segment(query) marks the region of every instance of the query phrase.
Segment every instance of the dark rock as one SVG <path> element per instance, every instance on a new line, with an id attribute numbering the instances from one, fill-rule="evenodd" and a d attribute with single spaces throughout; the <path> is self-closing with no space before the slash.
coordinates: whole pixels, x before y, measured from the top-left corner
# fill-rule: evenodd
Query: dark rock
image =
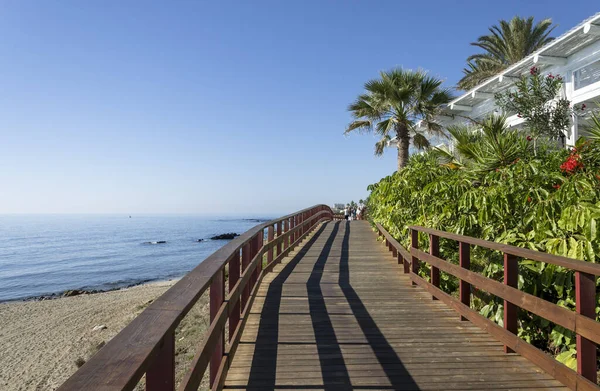
<path id="1" fill-rule="evenodd" d="M 214 236 L 209 239 L 214 240 L 228 240 L 233 239 L 238 236 L 240 235 L 236 233 L 231 232 L 233 233 L 226 233 Z"/>
<path id="2" fill-rule="evenodd" d="M 150 241 L 145 243 L 148 244 L 152 244 L 150 245 L 159 244 L 164 244 L 168 242 L 163 240 L 161 241 Z"/>
<path id="3" fill-rule="evenodd" d="M 202 242 L 205 240 L 203 239 L 198 239 L 197 242 Z"/>
<path id="4" fill-rule="evenodd" d="M 65 297 L 71 297 L 80 295 L 86 293 L 85 291 L 77 289 L 73 289 L 75 290 L 68 290 L 64 292 L 62 296 Z"/>

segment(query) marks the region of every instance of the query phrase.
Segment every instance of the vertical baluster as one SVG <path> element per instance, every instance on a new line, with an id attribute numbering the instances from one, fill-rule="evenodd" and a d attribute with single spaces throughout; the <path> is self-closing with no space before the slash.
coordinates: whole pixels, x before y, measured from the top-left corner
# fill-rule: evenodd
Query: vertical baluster
<path id="1" fill-rule="evenodd" d="M 225 277 L 225 271 L 224 268 L 215 274 L 211 283 L 210 290 L 210 321 L 213 322 L 220 308 L 224 301 L 225 295 L 225 287 L 224 283 Z M 220 329 L 219 341 L 211 357 L 210 366 L 210 384 L 212 388 L 222 360 L 224 355 L 225 339 L 224 328 Z"/>
<path id="2" fill-rule="evenodd" d="M 277 224 L 277 237 L 279 241 L 278 240 L 277 247 L 277 257 L 278 255 L 279 257 L 282 252 L 282 244 L 281 240 L 282 232 L 282 228 L 283 222 L 281 221 L 280 220 Z"/>
<path id="3" fill-rule="evenodd" d="M 577 313 L 590 318 L 595 319 L 596 294 L 596 289 L 595 276 L 593 275 L 577 271 L 575 275 L 576 303 L 576 309 Z M 577 372 L 582 376 L 596 384 L 597 380 L 596 364 L 597 360 L 597 353 L 595 343 L 577 333 L 576 338 L 577 360 Z"/>
<path id="4" fill-rule="evenodd" d="M 261 232 L 256 234 L 255 236 L 251 238 L 250 243 L 250 245 L 251 263 L 253 259 L 254 261 L 256 255 L 258 251 L 257 242 L 258 244 L 257 239 L 260 234 L 262 234 L 262 230 Z M 258 267 L 257 266 L 251 274 L 249 286 L 250 284 L 249 290 L 251 293 L 256 281 L 256 273 L 258 269 Z"/>
<path id="5" fill-rule="evenodd" d="M 470 269 L 470 247 L 469 243 L 459 242 L 459 266 L 468 270 Z M 459 288 L 460 302 L 470 307 L 470 301 L 471 285 L 467 282 L 460 279 Z M 466 321 L 467 319 L 461 315 L 460 318 L 462 321 Z"/>
<path id="6" fill-rule="evenodd" d="M 517 257 L 511 254 L 504 253 L 504 284 L 518 289 L 518 261 Z M 517 315 L 517 306 L 504 299 L 504 328 L 514 334 L 517 334 L 518 330 Z M 504 348 L 505 353 L 514 353 L 512 349 L 505 345 Z"/>
<path id="7" fill-rule="evenodd" d="M 293 216 L 291 219 L 291 229 L 295 229 L 296 227 L 296 217 L 298 216 Z M 291 235 L 291 240 L 290 247 L 291 245 L 292 247 L 296 240 L 296 232 L 294 231 Z"/>
<path id="8" fill-rule="evenodd" d="M 260 235 L 257 236 L 256 241 L 257 239 L 256 248 L 257 254 L 262 251 L 262 247 L 264 243 L 264 230 L 260 230 Z M 255 272 L 255 283 L 258 278 L 259 275 L 263 268 L 263 253 L 259 256 L 257 268 Z"/>
<path id="9" fill-rule="evenodd" d="M 405 274 L 409 274 L 410 272 L 410 264 L 408 260 L 409 259 L 405 259 L 400 253 L 398 255 L 399 259 L 402 259 L 403 267 L 403 271 Z"/>
<path id="10" fill-rule="evenodd" d="M 290 228 L 290 219 L 286 219 L 285 221 L 284 219 L 284 236 L 285 234 L 284 241 L 284 251 L 287 250 L 290 244 L 290 240 L 289 235 L 286 235 Z"/>
<path id="11" fill-rule="evenodd" d="M 250 240 L 242 248 L 242 272 L 246 271 L 251 260 L 251 255 Z M 244 287 L 242 291 L 241 301 L 241 305 L 242 311 L 244 310 L 248 301 L 250 290 L 250 281 L 248 281 Z"/>
<path id="12" fill-rule="evenodd" d="M 271 246 L 268 251 L 267 256 L 267 264 L 269 264 L 273 261 L 274 255 L 274 248 L 275 247 Z M 274 226 L 269 226 L 268 229 L 268 239 L 267 237 L 268 242 L 270 242 L 274 240 Z"/>
<path id="13" fill-rule="evenodd" d="M 240 254 L 239 250 L 234 252 L 232 256 L 228 262 L 229 268 L 229 275 L 228 280 L 229 290 L 230 294 L 237 283 L 240 277 Z M 229 336 L 230 340 L 231 340 L 240 320 L 241 308 L 239 299 L 230 312 L 229 317 Z"/>
<path id="14" fill-rule="evenodd" d="M 412 257 L 411 255 L 411 267 L 412 273 L 414 273 L 417 277 L 418 275 L 419 265 L 419 261 L 417 257 L 413 255 Z M 418 249 L 418 231 L 414 230 L 411 230 L 411 247 L 415 249 Z M 413 280 L 412 285 L 417 285 Z"/>
<path id="15" fill-rule="evenodd" d="M 439 257 L 439 237 L 436 235 L 430 235 L 430 255 L 434 256 Z M 434 286 L 439 288 L 440 282 L 440 272 L 438 268 L 432 265 L 431 264 L 430 276 L 431 282 Z M 437 300 L 436 296 L 431 298 L 434 300 Z"/>
<path id="16" fill-rule="evenodd" d="M 146 391 L 173 391 L 175 388 L 175 347 L 174 332 L 170 332 L 163 337 L 158 355 L 152 363 L 146 373 Z"/>

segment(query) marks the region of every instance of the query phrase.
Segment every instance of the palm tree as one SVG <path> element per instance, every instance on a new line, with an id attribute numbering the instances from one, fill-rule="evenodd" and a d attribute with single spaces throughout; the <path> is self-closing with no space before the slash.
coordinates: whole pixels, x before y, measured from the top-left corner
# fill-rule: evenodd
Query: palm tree
<path id="1" fill-rule="evenodd" d="M 449 90 L 441 87 L 442 81 L 420 70 L 414 71 L 397 68 L 389 71 L 380 73 L 380 78 L 368 81 L 364 86 L 365 90 L 348 108 L 355 120 L 347 126 L 345 134 L 355 131 L 374 132 L 382 138 L 375 144 L 375 155 L 382 155 L 386 146 L 395 138 L 398 151 L 398 170 L 402 169 L 408 163 L 410 142 L 418 149 L 423 149 L 429 146 L 429 141 L 417 127 L 418 121 L 427 133 L 435 135 L 444 135 L 442 127 L 436 120 L 436 115 L 440 113 L 440 106 L 449 102 L 452 98 Z"/>
<path id="2" fill-rule="evenodd" d="M 500 20 L 499 25 L 494 25 L 489 28 L 490 34 L 481 36 L 472 45 L 480 48 L 485 51 L 471 56 L 467 59 L 467 67 L 463 71 L 465 75 L 458 83 L 459 88 L 465 90 L 475 87 L 476 85 L 493 76 L 550 42 L 553 38 L 548 36 L 556 26 L 552 24 L 552 19 L 544 19 L 534 25 L 534 17 L 524 18 L 516 16 L 509 21 Z"/>
<path id="3" fill-rule="evenodd" d="M 492 115 L 488 117 L 482 122 L 480 127 L 475 128 L 470 126 L 456 125 L 448 127 L 448 131 L 454 140 L 454 154 L 446 148 L 433 148 L 432 155 L 436 156 L 440 163 L 452 168 L 461 168 L 467 165 L 472 166 L 476 171 L 487 172 L 512 164 L 517 160 L 531 155 L 532 146 L 523 133 L 516 129 L 509 128 L 505 117 Z"/>

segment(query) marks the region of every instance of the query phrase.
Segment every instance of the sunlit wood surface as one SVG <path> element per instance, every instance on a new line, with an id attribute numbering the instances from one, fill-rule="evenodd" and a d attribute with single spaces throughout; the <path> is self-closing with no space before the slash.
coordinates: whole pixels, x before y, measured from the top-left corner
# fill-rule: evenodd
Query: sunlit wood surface
<path id="1" fill-rule="evenodd" d="M 324 224 L 305 240 L 304 245 L 266 276 L 260 288 L 225 383 L 225 389 L 232 390 L 461 390 L 538 390 L 565 389 L 559 382 L 525 359 L 515 354 L 505 354 L 501 343 L 467 321 L 460 321 L 458 314 L 418 287 L 411 286 L 411 282 L 365 221 L 335 221 Z"/>

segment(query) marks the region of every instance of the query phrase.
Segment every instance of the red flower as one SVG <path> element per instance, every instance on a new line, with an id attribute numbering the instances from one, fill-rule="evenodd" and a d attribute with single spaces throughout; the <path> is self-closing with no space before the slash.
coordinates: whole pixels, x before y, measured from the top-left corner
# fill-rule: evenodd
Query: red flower
<path id="1" fill-rule="evenodd" d="M 521 114 L 520 113 L 518 114 L 517 115 L 518 118 L 522 118 Z"/>
<path id="2" fill-rule="evenodd" d="M 495 171 L 498 172 L 501 170 L 498 168 L 497 167 Z"/>
<path id="3" fill-rule="evenodd" d="M 573 151 L 566 161 L 561 164 L 560 169 L 564 172 L 570 174 L 582 168 L 583 168 L 583 163 L 581 162 L 580 155 L 579 155 Z"/>
<path id="4" fill-rule="evenodd" d="M 581 110 L 583 111 L 587 106 L 584 104 L 581 105 Z"/>
<path id="5" fill-rule="evenodd" d="M 531 197 L 528 197 L 527 200 L 527 202 L 531 202 L 532 201 Z"/>
<path id="6" fill-rule="evenodd" d="M 548 74 L 548 76 L 547 77 L 551 79 L 554 79 L 554 76 L 552 74 Z"/>
<path id="7" fill-rule="evenodd" d="M 559 184 L 554 184 L 553 187 L 555 189 L 560 189 L 561 185 Z"/>
<path id="8" fill-rule="evenodd" d="M 530 74 L 532 75 L 536 75 L 538 72 L 538 68 L 534 66 L 530 68 Z"/>
<path id="9" fill-rule="evenodd" d="M 532 141 L 533 140 L 532 136 L 529 135 L 526 137 L 527 141 Z"/>

